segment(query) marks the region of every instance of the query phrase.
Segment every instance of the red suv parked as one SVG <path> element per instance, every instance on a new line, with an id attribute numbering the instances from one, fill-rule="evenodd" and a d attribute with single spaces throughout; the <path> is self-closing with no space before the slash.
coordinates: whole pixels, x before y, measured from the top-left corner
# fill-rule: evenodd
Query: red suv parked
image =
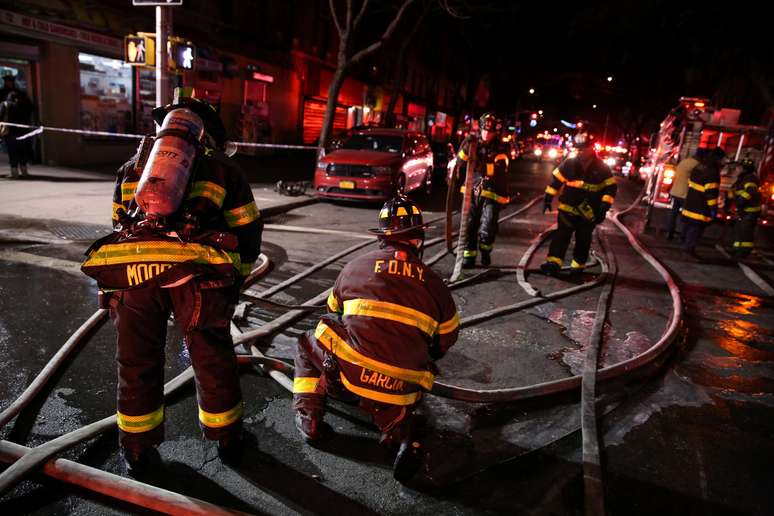
<path id="1" fill-rule="evenodd" d="M 314 186 L 318 197 L 359 200 L 385 200 L 391 198 L 398 189 L 407 192 L 421 188 L 429 192 L 432 184 L 433 153 L 427 138 L 421 133 L 399 129 L 368 128 L 354 131 L 334 150 L 328 154 L 317 163 L 314 179 Z"/>

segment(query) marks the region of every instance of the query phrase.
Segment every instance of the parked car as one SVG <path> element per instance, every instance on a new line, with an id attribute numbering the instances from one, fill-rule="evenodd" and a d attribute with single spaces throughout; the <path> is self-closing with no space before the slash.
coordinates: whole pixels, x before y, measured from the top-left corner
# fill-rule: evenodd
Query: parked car
<path id="1" fill-rule="evenodd" d="M 399 129 L 367 128 L 354 131 L 333 150 L 317 162 L 314 178 L 314 187 L 318 197 L 357 200 L 385 200 L 394 196 L 397 191 L 409 192 L 420 189 L 429 192 L 432 187 L 433 165 L 433 153 L 427 138 L 421 133 Z"/>

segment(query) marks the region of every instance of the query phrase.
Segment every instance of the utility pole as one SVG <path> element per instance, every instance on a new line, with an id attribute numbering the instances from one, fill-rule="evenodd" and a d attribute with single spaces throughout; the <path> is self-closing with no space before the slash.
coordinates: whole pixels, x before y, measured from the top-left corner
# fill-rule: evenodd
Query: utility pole
<path id="1" fill-rule="evenodd" d="M 168 104 L 169 100 L 169 76 L 167 63 L 168 59 L 167 43 L 168 39 L 168 35 L 171 30 L 171 12 L 170 8 L 166 6 L 156 5 L 156 25 L 155 30 L 156 36 L 155 55 L 156 75 L 156 106 L 162 106 Z"/>

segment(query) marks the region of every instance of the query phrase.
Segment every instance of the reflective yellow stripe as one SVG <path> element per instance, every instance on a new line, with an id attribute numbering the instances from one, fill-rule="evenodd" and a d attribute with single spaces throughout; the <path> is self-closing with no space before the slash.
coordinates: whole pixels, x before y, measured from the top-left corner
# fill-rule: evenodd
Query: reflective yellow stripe
<path id="1" fill-rule="evenodd" d="M 477 251 L 475 250 L 464 250 L 463 255 L 464 258 L 475 257 L 477 256 Z"/>
<path id="2" fill-rule="evenodd" d="M 404 206 L 400 206 L 397 208 L 396 215 L 397 216 L 408 216 L 408 213 Z"/>
<path id="3" fill-rule="evenodd" d="M 327 301 L 327 305 L 331 312 L 336 313 L 337 313 L 341 312 L 341 308 L 338 302 L 332 291 L 328 296 Z"/>
<path id="4" fill-rule="evenodd" d="M 754 247 L 754 242 L 746 242 L 735 241 L 732 246 L 736 248 L 741 247 L 746 248 L 750 248 Z"/>
<path id="5" fill-rule="evenodd" d="M 480 196 L 491 199 L 495 201 L 500 204 L 507 204 L 510 202 L 510 198 L 501 196 L 489 190 L 482 190 Z"/>
<path id="6" fill-rule="evenodd" d="M 492 163 L 486 163 L 486 175 L 490 177 L 494 175 L 494 164 Z"/>
<path id="7" fill-rule="evenodd" d="M 113 202 L 112 205 L 112 211 L 111 218 L 116 221 L 119 220 L 118 214 L 118 210 L 125 210 L 125 207 L 121 204 L 120 204 Z"/>
<path id="8" fill-rule="evenodd" d="M 238 269 L 240 273 L 241 276 L 249 276 L 249 275 L 252 271 L 253 265 L 254 267 L 254 262 L 250 262 L 252 263 L 241 263 Z"/>
<path id="9" fill-rule="evenodd" d="M 136 416 L 130 416 L 117 411 L 117 426 L 123 431 L 129 433 L 141 433 L 150 431 L 160 425 L 164 419 L 164 407 L 163 405 L 156 410 L 147 414 Z"/>
<path id="10" fill-rule="evenodd" d="M 389 211 L 387 208 L 383 208 L 380 212 L 379 218 L 381 219 L 384 218 L 388 218 L 389 216 Z"/>
<path id="11" fill-rule="evenodd" d="M 225 210 L 224 216 L 229 227 L 235 227 L 248 224 L 256 220 L 260 217 L 260 213 L 254 201 L 251 202 L 240 207 L 230 210 Z"/>
<path id="12" fill-rule="evenodd" d="M 206 198 L 213 202 L 219 209 L 222 205 L 226 195 L 226 190 L 218 184 L 207 181 L 195 181 L 192 186 L 188 198 L 201 197 Z"/>
<path id="13" fill-rule="evenodd" d="M 553 196 L 557 195 L 559 192 L 558 190 L 554 188 L 550 185 L 548 185 L 545 190 L 545 194 L 546 193 Z"/>
<path id="14" fill-rule="evenodd" d="M 154 262 L 167 262 L 176 263 L 192 261 L 195 263 L 215 265 L 235 263 L 232 257 L 227 253 L 208 246 L 192 243 L 160 241 L 144 241 L 140 242 L 113 244 L 106 244 L 91 253 L 83 265 L 88 266 L 104 266 L 131 263 Z"/>
<path id="15" fill-rule="evenodd" d="M 576 269 L 583 269 L 585 268 L 585 264 L 586 263 L 582 264 L 573 259 L 571 263 L 571 268 Z"/>
<path id="16" fill-rule="evenodd" d="M 346 389 L 359 396 L 381 402 L 396 405 L 410 405 L 418 402 L 421 397 L 421 391 L 405 394 L 390 394 L 368 389 L 354 385 L 348 381 L 344 374 L 340 372 L 340 377 L 342 382 Z"/>
<path id="17" fill-rule="evenodd" d="M 562 259 L 552 256 L 547 256 L 546 258 L 546 262 L 553 263 L 557 264 L 561 266 L 562 264 Z"/>
<path id="18" fill-rule="evenodd" d="M 745 188 L 754 187 L 756 190 L 759 189 L 759 185 L 757 183 L 753 182 L 746 182 L 748 183 L 744 183 L 743 187 Z"/>
<path id="19" fill-rule="evenodd" d="M 693 212 L 683 208 L 681 212 L 683 216 L 693 219 L 705 222 L 707 222 L 711 221 L 711 218 L 698 213 Z"/>
<path id="20" fill-rule="evenodd" d="M 558 208 L 559 210 L 576 215 L 583 217 L 582 213 L 576 208 L 570 205 L 563 203 L 559 203 Z"/>
<path id="21" fill-rule="evenodd" d="M 134 198 L 138 182 L 126 182 L 121 184 L 121 194 L 123 202 L 130 201 Z"/>
<path id="22" fill-rule="evenodd" d="M 398 367 L 390 365 L 363 355 L 353 348 L 321 320 L 315 329 L 315 337 L 319 343 L 334 355 L 345 361 L 400 380 L 419 385 L 428 390 L 432 388 L 435 378 L 431 372 Z"/>
<path id="23" fill-rule="evenodd" d="M 610 177 L 601 183 L 605 186 L 615 185 L 616 183 L 616 178 L 614 177 Z"/>
<path id="24" fill-rule="evenodd" d="M 293 383 L 293 394 L 300 393 L 317 393 L 317 389 L 319 384 L 320 377 L 295 377 Z"/>
<path id="25" fill-rule="evenodd" d="M 719 187 L 719 183 L 715 182 L 710 182 L 712 183 L 707 183 L 704 185 L 704 189 L 705 191 L 707 190 L 716 189 Z"/>
<path id="26" fill-rule="evenodd" d="M 416 327 L 425 333 L 431 336 L 435 334 L 438 328 L 439 323 L 429 316 L 417 310 L 404 306 L 388 302 L 358 298 L 344 301 L 343 316 L 362 316 L 371 317 L 389 320 Z"/>
<path id="27" fill-rule="evenodd" d="M 612 205 L 614 202 L 614 197 L 606 194 L 602 196 L 601 201 L 601 202 L 608 203 Z"/>
<path id="28" fill-rule="evenodd" d="M 744 211 L 749 213 L 753 213 L 762 211 L 762 207 L 760 206 L 755 206 L 753 207 L 748 207 L 744 208 Z"/>
<path id="29" fill-rule="evenodd" d="M 715 198 L 716 199 L 711 199 L 707 201 L 707 205 L 709 206 L 713 206 L 718 204 L 718 200 Z"/>
<path id="30" fill-rule="evenodd" d="M 444 335 L 442 334 L 447 334 L 452 332 L 459 327 L 460 319 L 459 313 L 455 313 L 453 317 L 439 326 L 438 333 Z"/>
<path id="31" fill-rule="evenodd" d="M 466 161 L 468 160 L 468 156 L 463 149 L 460 149 L 459 153 L 458 151 L 458 156 L 462 161 Z"/>
<path id="32" fill-rule="evenodd" d="M 749 200 L 751 199 L 751 194 L 747 192 L 744 190 L 740 190 L 736 192 L 736 194 Z"/>
<path id="33" fill-rule="evenodd" d="M 582 180 L 575 180 L 571 181 L 567 181 L 566 183 L 568 187 L 570 187 L 582 189 L 587 184 Z"/>
<path id="34" fill-rule="evenodd" d="M 241 418 L 243 411 L 243 405 L 241 401 L 234 407 L 227 411 L 219 413 L 212 413 L 204 411 L 200 405 L 199 410 L 199 419 L 201 423 L 209 428 L 219 428 L 227 426 L 236 422 Z"/>
<path id="35" fill-rule="evenodd" d="M 692 181 L 689 181 L 689 187 L 701 192 L 703 192 L 705 191 L 705 187 L 704 186 L 699 184 Z"/>
<path id="36" fill-rule="evenodd" d="M 479 248 L 480 250 L 489 252 L 490 251 L 493 249 L 493 245 L 481 243 L 479 243 Z"/>
<path id="37" fill-rule="evenodd" d="M 500 153 L 502 154 L 497 154 L 494 159 L 495 164 L 496 163 L 499 161 L 504 160 L 506 163 L 506 167 L 509 163 L 509 159 L 507 155 Z"/>
<path id="38" fill-rule="evenodd" d="M 552 173 L 560 182 L 564 183 L 568 182 L 567 181 L 558 168 L 555 168 Z"/>

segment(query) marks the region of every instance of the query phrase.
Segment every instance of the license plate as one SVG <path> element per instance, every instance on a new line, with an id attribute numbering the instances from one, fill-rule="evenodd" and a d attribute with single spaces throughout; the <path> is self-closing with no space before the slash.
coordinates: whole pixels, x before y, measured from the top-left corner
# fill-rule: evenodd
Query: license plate
<path id="1" fill-rule="evenodd" d="M 339 187 L 343 189 L 354 189 L 355 187 L 355 182 L 351 181 L 342 181 L 339 183 Z"/>

